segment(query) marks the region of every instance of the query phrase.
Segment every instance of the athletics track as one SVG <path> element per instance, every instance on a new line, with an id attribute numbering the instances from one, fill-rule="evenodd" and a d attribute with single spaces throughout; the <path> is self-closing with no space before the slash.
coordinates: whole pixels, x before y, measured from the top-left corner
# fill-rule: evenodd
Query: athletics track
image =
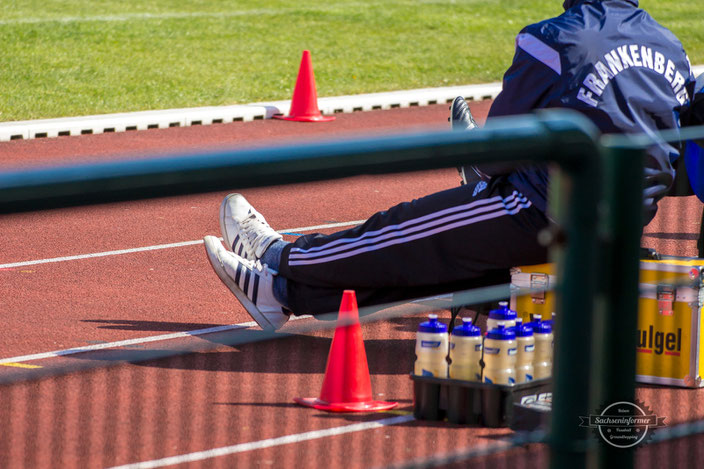
<path id="1" fill-rule="evenodd" d="M 319 395 L 332 331 L 311 332 L 303 327 L 315 321 L 305 318 L 286 325 L 292 337 L 237 346 L 221 345 L 234 335 L 255 339 L 258 334 L 249 317 L 211 271 L 200 241 L 206 234 L 219 235 L 217 213 L 224 192 L 5 216 L 0 219 L 0 309 L 2 316 L 0 344 L 0 467 L 111 467 L 142 462 L 135 467 L 384 467 L 471 447 L 480 448 L 498 444 L 513 432 L 412 420 L 412 387 L 408 376 L 413 364 L 414 331 L 422 317 L 420 308 L 401 318 L 363 326 L 375 398 L 399 401 L 399 409 L 381 414 L 329 414 L 293 405 L 292 397 Z M 272 120 L 0 143 L 0 169 L 40 164 L 152 155 L 357 135 L 383 134 L 447 128 L 447 105 L 342 114 L 332 123 L 304 124 Z M 275 228 L 286 231 L 288 239 L 303 232 L 324 232 L 352 224 L 396 203 L 456 185 L 459 179 L 453 169 L 403 175 L 350 178 L 329 182 L 245 190 L 245 195 Z M 667 254 L 695 255 L 701 208 L 695 198 L 665 199 L 657 219 L 646 230 L 643 244 Z M 637 396 L 671 424 L 704 417 L 700 391 L 641 386 Z M 534 444 L 473 461 L 475 467 L 539 467 L 547 461 L 545 447 Z M 640 449 L 636 460 L 653 462 L 674 457 L 651 447 Z M 702 457 L 700 437 L 677 455 L 685 461 Z M 490 102 L 471 103 L 474 114 L 482 122 Z M 145 361 L 143 357 L 177 350 L 191 352 Z"/>

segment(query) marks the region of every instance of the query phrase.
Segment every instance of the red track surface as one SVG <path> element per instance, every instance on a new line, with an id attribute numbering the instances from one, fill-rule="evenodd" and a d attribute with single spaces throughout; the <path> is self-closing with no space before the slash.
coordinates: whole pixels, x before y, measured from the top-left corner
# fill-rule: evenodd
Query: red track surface
<path id="1" fill-rule="evenodd" d="M 312 319 L 286 325 L 293 337 L 238 346 L 217 345 L 239 333 L 256 338 L 256 330 L 230 332 L 98 352 L 23 362 L 43 368 L 0 367 L 0 467 L 99 467 L 146 461 L 391 417 L 400 414 L 332 415 L 292 405 L 293 396 L 318 396 L 332 331 L 312 333 L 299 329 Z M 1 348 L 3 358 L 250 321 L 249 317 L 212 272 L 199 243 L 186 246 L 0 269 Z M 201 195 L 0 217 L 1 265 L 13 263 L 198 240 L 208 234 L 219 235 L 218 208 L 224 192 Z M 296 140 L 446 128 L 447 106 L 439 106 L 338 115 L 334 123 L 304 124 L 272 120 L 214 126 L 0 143 L 0 168 L 92 159 L 123 158 L 139 155 L 268 144 Z M 191 465 L 209 467 L 376 467 L 444 453 L 454 449 L 493 444 L 510 430 L 471 428 L 425 422 L 408 423 L 216 457 Z M 246 190 L 245 195 L 277 230 L 358 220 L 396 203 L 456 185 L 458 178 L 453 170 L 395 176 L 350 178 L 332 182 Z M 363 326 L 375 397 L 399 401 L 402 416 L 411 409 L 413 392 L 408 376 L 412 366 L 417 315 Z M 667 254 L 695 255 L 701 205 L 693 198 L 666 200 L 657 219 L 647 228 L 643 243 Z M 639 397 L 670 423 L 704 417 L 697 390 L 653 388 L 641 388 Z M 535 445 L 481 460 L 486 465 L 504 464 L 513 453 L 528 467 L 539 466 L 546 456 L 541 445 Z M 139 353 L 186 348 L 198 351 L 180 356 L 127 363 Z M 480 121 L 486 115 L 488 101 L 471 106 Z"/>

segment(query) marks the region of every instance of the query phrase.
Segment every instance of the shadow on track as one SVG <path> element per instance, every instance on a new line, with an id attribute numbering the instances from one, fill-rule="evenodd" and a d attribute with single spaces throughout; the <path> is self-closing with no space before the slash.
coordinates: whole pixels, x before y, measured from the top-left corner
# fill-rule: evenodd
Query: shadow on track
<path id="1" fill-rule="evenodd" d="M 199 329 L 203 329 L 221 326 L 225 324 L 186 323 L 158 321 L 122 320 L 117 319 L 113 320 L 99 319 L 86 319 L 79 322 L 89 323 L 104 324 L 96 327 L 100 329 L 136 331 L 169 332 L 185 332 Z"/>

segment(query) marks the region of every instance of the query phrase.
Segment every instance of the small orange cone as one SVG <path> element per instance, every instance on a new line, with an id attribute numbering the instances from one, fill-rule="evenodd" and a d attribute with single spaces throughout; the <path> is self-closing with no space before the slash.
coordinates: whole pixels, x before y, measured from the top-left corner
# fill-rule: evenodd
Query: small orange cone
<path id="1" fill-rule="evenodd" d="M 308 50 L 304 50 L 293 95 L 290 111 L 288 116 L 275 115 L 274 118 L 293 121 L 310 122 L 325 122 L 334 120 L 335 116 L 323 116 L 319 110 L 317 102 L 317 95 L 314 75 L 310 53 Z"/>
<path id="2" fill-rule="evenodd" d="M 338 318 L 338 325 L 335 332 L 328 358 L 322 389 L 319 398 L 293 398 L 296 403 L 321 410 L 336 412 L 361 412 L 386 410 L 396 407 L 398 403 L 372 400 L 372 395 L 369 371 L 361 330 L 355 292 L 351 290 L 345 290 L 343 295 Z"/>

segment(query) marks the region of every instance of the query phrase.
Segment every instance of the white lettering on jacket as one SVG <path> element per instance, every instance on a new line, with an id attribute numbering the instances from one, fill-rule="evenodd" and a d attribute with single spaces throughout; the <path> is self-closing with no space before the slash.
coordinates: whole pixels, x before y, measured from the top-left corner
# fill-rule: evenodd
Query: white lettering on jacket
<path id="1" fill-rule="evenodd" d="M 651 47 L 635 44 L 626 44 L 615 48 L 605 54 L 602 60 L 597 60 L 592 66 L 593 70 L 587 74 L 577 92 L 577 99 L 593 107 L 597 107 L 599 98 L 612 80 L 624 70 L 634 67 L 652 70 L 661 75 L 667 80 L 678 102 L 683 105 L 688 101 L 688 97 L 685 85 L 686 79 L 689 75 L 689 70 L 677 70 L 675 62 L 660 52 L 654 51 Z"/>

